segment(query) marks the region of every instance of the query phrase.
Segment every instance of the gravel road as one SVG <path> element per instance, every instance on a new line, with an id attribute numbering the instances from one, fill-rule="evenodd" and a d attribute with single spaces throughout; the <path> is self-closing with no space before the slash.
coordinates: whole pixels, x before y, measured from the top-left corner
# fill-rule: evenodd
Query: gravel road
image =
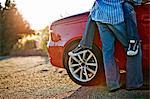
<path id="1" fill-rule="evenodd" d="M 37 56 L 35 57 L 14 57 L 5 59 L 0 61 L 0 99 L 21 99 L 25 98 L 26 99 L 30 98 L 33 99 L 38 98 L 42 99 L 49 98 L 54 98 L 52 99 L 58 98 L 58 99 L 71 94 L 77 89 L 80 87 L 80 86 L 72 82 L 66 73 L 67 72 L 63 69 L 59 69 L 54 67 L 49 64 L 45 64 L 44 59 L 44 57 Z"/>
<path id="2" fill-rule="evenodd" d="M 101 86 L 83 87 L 78 85 L 71 81 L 66 72 L 64 69 L 59 69 L 55 67 L 54 67 L 50 64 L 45 64 L 45 59 L 44 57 L 36 56 L 32 56 L 28 57 L 8 57 L 5 59 L 0 58 L 0 99 L 150 99 L 150 90 L 145 90 L 127 91 L 124 89 L 122 89 L 118 91 L 113 93 L 109 93 L 106 87 L 107 86 Z"/>

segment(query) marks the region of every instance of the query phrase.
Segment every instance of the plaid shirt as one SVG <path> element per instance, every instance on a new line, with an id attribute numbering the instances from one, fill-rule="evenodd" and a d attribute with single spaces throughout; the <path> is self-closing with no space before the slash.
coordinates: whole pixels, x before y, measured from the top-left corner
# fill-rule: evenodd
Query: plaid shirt
<path id="1" fill-rule="evenodd" d="M 117 24 L 122 22 L 124 21 L 124 17 L 123 13 L 122 4 L 124 1 L 125 0 L 96 0 L 96 1 L 93 6 L 90 14 L 91 14 L 92 19 L 96 21 L 99 21 L 103 23 L 113 24 Z M 135 3 L 141 3 L 140 1 L 142 0 L 133 0 L 137 2 Z"/>

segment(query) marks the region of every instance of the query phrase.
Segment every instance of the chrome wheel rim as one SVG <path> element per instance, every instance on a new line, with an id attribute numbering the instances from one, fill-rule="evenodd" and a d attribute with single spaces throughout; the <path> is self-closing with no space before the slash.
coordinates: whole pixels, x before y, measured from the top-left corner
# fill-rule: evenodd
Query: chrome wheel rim
<path id="1" fill-rule="evenodd" d="M 69 62 L 68 60 L 69 68 L 69 69 L 73 77 L 79 81 L 84 82 L 86 82 L 90 81 L 93 77 L 94 78 L 98 70 L 98 63 L 96 57 L 93 53 L 92 51 L 88 50 L 84 50 L 80 52 L 79 53 L 79 54 L 75 56 L 69 56 Z"/>

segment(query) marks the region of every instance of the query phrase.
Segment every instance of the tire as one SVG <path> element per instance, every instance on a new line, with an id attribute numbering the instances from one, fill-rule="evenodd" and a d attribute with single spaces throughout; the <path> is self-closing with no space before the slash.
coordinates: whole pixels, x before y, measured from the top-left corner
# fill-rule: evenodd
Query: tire
<path id="1" fill-rule="evenodd" d="M 105 80 L 104 77 L 104 72 L 103 65 L 102 54 L 101 50 L 95 45 L 92 46 L 92 49 L 86 49 L 80 52 L 82 53 L 77 56 L 73 56 L 73 57 L 68 56 L 68 52 L 75 48 L 79 43 L 80 40 L 77 40 L 72 42 L 65 48 L 64 53 L 63 60 L 63 64 L 68 74 L 72 81 L 73 81 L 77 84 L 84 86 L 89 86 L 93 85 L 104 84 Z M 84 59 L 82 58 L 85 57 Z"/>

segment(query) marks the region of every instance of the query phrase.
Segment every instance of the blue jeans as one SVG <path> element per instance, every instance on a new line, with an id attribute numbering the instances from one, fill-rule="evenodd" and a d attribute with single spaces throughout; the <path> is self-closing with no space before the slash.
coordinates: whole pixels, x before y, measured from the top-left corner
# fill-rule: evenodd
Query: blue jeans
<path id="1" fill-rule="evenodd" d="M 92 49 L 92 45 L 94 40 L 93 41 L 94 37 L 94 34 L 97 27 L 96 26 L 96 22 L 92 20 L 91 16 L 89 14 L 88 19 L 86 25 L 86 27 L 82 37 L 82 41 L 81 39 L 80 44 L 81 45 L 88 48 Z"/>
<path id="2" fill-rule="evenodd" d="M 128 36 L 128 40 L 138 40 L 139 42 L 140 39 L 138 33 L 137 27 L 136 14 L 134 10 L 134 8 L 132 4 L 130 3 L 132 2 L 126 1 L 125 1 L 122 6 L 123 8 L 124 15 L 124 19 L 126 24 Z"/>
<path id="3" fill-rule="evenodd" d="M 134 8 L 130 2 L 126 1 L 125 1 L 122 6 L 123 6 L 124 16 L 124 20 L 126 21 L 124 21 L 126 25 L 127 35 L 128 40 L 138 40 L 138 41 L 140 40 L 137 27 L 136 14 L 134 10 Z M 91 16 L 89 14 L 87 24 L 86 23 L 86 28 L 83 34 L 84 35 L 82 39 L 84 40 L 81 40 L 80 45 L 82 45 L 89 48 L 93 48 L 91 47 L 93 42 L 94 37 L 94 33 L 96 29 L 96 22 L 92 20 Z"/>
<path id="4" fill-rule="evenodd" d="M 97 23 L 100 34 L 100 35 L 102 42 L 102 48 L 104 64 L 106 79 L 107 84 L 110 89 L 114 89 L 118 87 L 119 87 L 119 82 L 120 76 L 119 69 L 115 61 L 114 54 L 115 50 L 114 49 L 115 41 L 118 40 L 124 47 L 126 49 L 128 45 L 128 37 L 126 33 L 126 26 L 124 22 L 121 23 L 116 25 L 105 24 L 100 22 L 95 22 Z M 142 60 L 141 47 L 140 50 L 137 56 L 129 57 L 127 57 L 126 70 L 127 71 L 126 76 L 126 87 L 129 88 L 137 88 L 141 86 L 142 86 L 143 82 L 142 65 Z"/>
<path id="5" fill-rule="evenodd" d="M 107 24 L 99 22 L 96 22 L 91 19 L 89 15 L 88 23 L 87 21 L 85 32 L 84 31 L 82 39 L 80 42 L 81 47 L 82 45 L 88 47 L 88 48 L 92 48 L 92 46 L 94 35 L 95 30 L 97 25 L 100 35 L 102 43 L 102 48 L 104 64 L 106 80 L 107 85 L 110 90 L 115 89 L 120 87 L 119 82 L 120 76 L 119 69 L 115 61 L 114 53 L 115 51 L 114 44 L 115 46 L 115 41 L 118 40 L 124 47 L 126 49 L 128 45 L 128 36 L 126 32 L 126 24 L 123 22 L 119 24 L 115 25 Z M 126 79 L 126 87 L 129 88 L 137 88 L 141 86 L 142 86 L 143 82 L 142 65 L 142 60 L 141 47 L 137 56 L 129 57 L 127 55 L 126 72 L 127 70 Z M 90 28 L 91 26 L 95 28 Z M 91 31 L 88 31 L 89 30 Z"/>

